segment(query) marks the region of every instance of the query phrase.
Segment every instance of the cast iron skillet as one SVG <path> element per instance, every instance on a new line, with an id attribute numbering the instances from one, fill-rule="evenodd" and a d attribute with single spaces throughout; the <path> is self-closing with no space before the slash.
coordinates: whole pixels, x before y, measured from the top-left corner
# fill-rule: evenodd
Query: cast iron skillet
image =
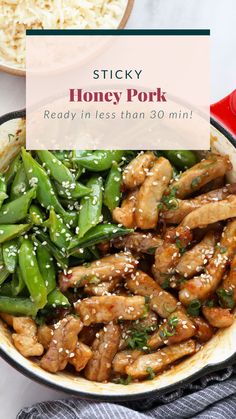
<path id="1" fill-rule="evenodd" d="M 141 399 L 151 396 L 167 394 L 181 387 L 181 385 L 186 385 L 205 375 L 219 370 L 236 362 L 236 352 L 224 361 L 219 363 L 210 364 L 200 369 L 189 377 L 185 379 L 164 387 L 160 389 L 156 388 L 151 389 L 138 394 L 133 394 L 121 395 L 117 394 L 111 395 L 100 394 L 95 392 L 92 394 L 67 388 L 63 386 L 63 378 L 62 382 L 54 383 L 50 382 L 45 378 L 39 377 L 35 371 L 30 371 L 2 349 L 0 349 L 0 356 L 17 370 L 26 376 L 38 382 L 47 386 L 67 393 L 71 395 L 76 395 L 86 399 L 117 401 L 115 402 Z M 211 106 L 211 125 L 236 148 L 236 90 L 231 94 L 216 104 Z M 25 108 L 21 110 L 12 112 L 0 117 L 0 125 L 11 120 L 19 118 L 25 118 L 26 114 Z"/>

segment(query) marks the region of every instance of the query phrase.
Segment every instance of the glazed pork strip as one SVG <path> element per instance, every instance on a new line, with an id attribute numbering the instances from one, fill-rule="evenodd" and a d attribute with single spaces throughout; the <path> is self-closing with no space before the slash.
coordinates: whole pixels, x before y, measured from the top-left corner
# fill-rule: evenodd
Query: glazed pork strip
<path id="1" fill-rule="evenodd" d="M 70 315 L 57 322 L 54 326 L 52 339 L 49 345 L 49 347 L 46 353 L 41 360 L 40 364 L 43 369 L 50 372 L 55 373 L 64 369 L 66 366 L 70 358 L 74 357 L 75 355 L 74 351 L 76 347 L 78 339 L 78 335 L 82 328 L 83 324 L 80 319 Z"/>
<path id="2" fill-rule="evenodd" d="M 192 234 L 189 228 L 187 227 L 178 226 L 177 228 L 169 229 L 164 238 L 163 246 L 158 247 L 155 252 L 155 269 L 157 277 L 159 272 L 159 278 L 158 282 L 162 283 L 162 278 L 163 274 L 170 274 L 175 272 L 175 268 L 179 261 L 181 256 L 181 250 L 186 248 L 190 244 L 192 240 Z"/>
<path id="3" fill-rule="evenodd" d="M 109 380 L 112 364 L 113 359 L 118 349 L 120 338 L 120 330 L 119 326 L 112 323 L 112 322 L 107 325 L 99 332 L 92 345 L 92 357 L 88 362 L 84 371 L 84 375 L 88 380 L 101 382 Z"/>
<path id="4" fill-rule="evenodd" d="M 84 265 L 76 267 L 71 268 L 68 274 L 60 273 L 59 278 L 60 290 L 65 291 L 71 287 L 82 287 L 94 280 L 94 277 L 101 282 L 109 281 L 115 278 L 124 276 L 134 271 L 137 262 L 131 253 L 125 252 L 121 252 L 113 255 L 106 256 L 99 260 L 94 261 L 88 266 Z"/>
<path id="5" fill-rule="evenodd" d="M 124 350 L 122 351 L 117 353 L 114 358 L 112 364 L 112 368 L 115 373 L 121 374 L 125 374 L 127 366 L 132 364 L 137 358 L 143 354 L 143 352 L 139 350 Z"/>
<path id="6" fill-rule="evenodd" d="M 140 296 L 128 297 L 113 295 L 108 296 L 102 296 L 87 298 L 80 301 L 75 304 L 75 310 L 80 316 L 85 326 L 87 326 L 93 323 L 108 323 L 114 320 L 135 320 L 141 317 L 145 314 L 145 298 Z"/>
<path id="7" fill-rule="evenodd" d="M 201 343 L 207 342 L 207 341 L 211 339 L 214 333 L 214 329 L 213 328 L 203 317 L 198 316 L 196 317 L 191 317 L 191 321 L 192 321 L 196 329 L 195 338 Z"/>
<path id="8" fill-rule="evenodd" d="M 156 158 L 153 152 L 149 151 L 145 152 L 145 153 L 141 152 L 137 157 L 130 162 L 124 170 L 123 173 L 123 185 L 125 189 L 133 189 L 143 183 L 146 177 L 148 172 Z"/>
<path id="9" fill-rule="evenodd" d="M 182 288 L 179 292 L 179 300 L 185 305 L 189 305 L 192 300 L 197 299 L 203 301 L 209 297 L 217 288 L 222 279 L 229 262 L 233 255 L 236 250 L 236 220 L 232 220 L 234 221 L 229 222 L 223 232 L 220 244 L 217 248 L 213 257 L 209 262 L 206 267 L 205 272 L 200 275 L 195 277 L 184 283 Z"/>
<path id="10" fill-rule="evenodd" d="M 229 156 L 223 156 L 211 154 L 208 158 L 203 160 L 189 169 L 184 172 L 180 177 L 180 178 L 173 182 L 170 189 L 175 191 L 175 196 L 182 199 L 192 194 L 197 191 L 201 188 L 206 184 L 218 177 L 223 176 L 232 169 L 232 166 L 228 157 Z"/>
<path id="11" fill-rule="evenodd" d="M 148 175 L 141 186 L 138 193 L 136 206 L 135 217 L 137 226 L 143 230 L 156 228 L 158 220 L 159 210 L 158 206 L 160 203 L 164 192 L 169 184 L 172 177 L 173 170 L 171 164 L 166 158 L 160 157 L 153 165 Z"/>
<path id="12" fill-rule="evenodd" d="M 203 205 L 213 202 L 224 200 L 228 195 L 236 193 L 236 183 L 231 185 L 227 185 L 223 187 L 198 196 L 194 198 L 185 200 L 177 199 L 175 203 L 176 209 L 167 209 L 163 210 L 161 214 L 161 218 L 168 224 L 178 224 L 190 213 L 196 209 L 201 207 Z"/>
<path id="13" fill-rule="evenodd" d="M 163 318 L 167 318 L 170 314 L 176 310 L 178 301 L 173 295 L 164 290 L 148 275 L 142 271 L 138 270 L 136 273 L 126 278 L 126 286 L 132 293 L 146 297 L 148 296 L 150 299 L 149 303 L 152 310 L 156 312 L 159 316 Z"/>
<path id="14" fill-rule="evenodd" d="M 184 218 L 181 224 L 182 226 L 186 226 L 190 229 L 194 229 L 198 227 L 203 227 L 213 223 L 231 218 L 236 217 L 236 195 L 229 195 L 227 198 L 221 201 L 209 203 L 193 211 Z"/>
<path id="15" fill-rule="evenodd" d="M 196 351 L 196 343 L 192 340 L 188 340 L 188 341 L 168 347 L 163 348 L 152 354 L 142 355 L 135 360 L 132 364 L 126 367 L 126 373 L 134 379 L 143 379 L 147 377 L 149 373 L 149 368 L 152 372 L 157 373 L 164 370 L 168 366 L 177 360 L 185 356 L 194 354 Z"/>
<path id="16" fill-rule="evenodd" d="M 222 286 L 226 291 L 231 291 L 233 294 L 234 303 L 236 303 L 236 255 L 235 255 L 232 260 L 229 274 L 224 278 Z"/>
<path id="17" fill-rule="evenodd" d="M 100 282 L 100 283 L 96 285 L 90 284 L 85 285 L 84 289 L 87 294 L 90 295 L 97 296 L 108 295 L 116 290 L 116 287 L 121 283 L 122 279 L 123 278 L 120 277 L 112 279 L 108 282 Z"/>
<path id="18" fill-rule="evenodd" d="M 121 207 L 118 207 L 113 210 L 112 214 L 113 220 L 119 224 L 122 224 L 124 227 L 129 228 L 136 228 L 135 212 L 137 197 L 138 192 L 139 191 L 135 190 L 131 192 L 127 195 L 127 196 L 122 202 Z"/>
<path id="19" fill-rule="evenodd" d="M 219 307 L 208 307 L 204 306 L 203 308 L 202 306 L 202 312 L 204 316 L 207 320 L 213 327 L 222 328 L 228 327 L 232 324 L 234 320 L 234 315 L 229 311 L 231 310 Z"/>
<path id="20" fill-rule="evenodd" d="M 15 346 L 20 353 L 25 357 L 40 356 L 44 353 L 44 348 L 42 344 L 38 342 L 37 332 L 37 328 L 36 324 L 34 320 L 28 317 L 13 317 L 12 326 L 16 333 L 12 333 L 12 338 Z"/>
<path id="21" fill-rule="evenodd" d="M 76 347 L 74 351 L 74 356 L 71 358 L 69 358 L 69 363 L 74 366 L 75 370 L 78 372 L 79 372 L 84 369 L 89 361 L 92 357 L 92 352 L 90 348 L 82 342 L 78 341 Z"/>
<path id="22" fill-rule="evenodd" d="M 209 231 L 202 240 L 202 241 L 198 243 L 191 249 L 185 252 L 180 259 L 176 267 L 176 272 L 181 275 L 185 278 L 189 278 L 197 274 L 202 271 L 204 267 L 214 254 L 215 247 L 216 237 L 213 231 Z"/>
<path id="23" fill-rule="evenodd" d="M 39 344 L 40 342 L 43 346 L 46 351 L 49 347 L 53 334 L 53 328 L 45 324 L 44 324 L 40 326 L 39 325 L 37 333 Z"/>
<path id="24" fill-rule="evenodd" d="M 153 233 L 134 232 L 126 236 L 121 237 L 114 240 L 113 243 L 114 247 L 118 249 L 123 249 L 133 251 L 140 253 L 144 253 L 151 254 L 154 252 L 157 247 L 162 246 L 163 242 L 163 240 L 157 234 Z"/>
<path id="25" fill-rule="evenodd" d="M 183 309 L 180 308 L 175 311 L 169 315 L 168 319 L 163 322 L 160 326 L 157 332 L 154 332 L 148 340 L 148 345 L 152 350 L 157 349 L 165 344 L 170 345 L 182 342 L 187 340 L 196 334 L 196 329 L 193 323 L 189 317 L 188 317 Z M 178 324 L 173 328 L 171 325 L 171 319 L 174 319 Z"/>

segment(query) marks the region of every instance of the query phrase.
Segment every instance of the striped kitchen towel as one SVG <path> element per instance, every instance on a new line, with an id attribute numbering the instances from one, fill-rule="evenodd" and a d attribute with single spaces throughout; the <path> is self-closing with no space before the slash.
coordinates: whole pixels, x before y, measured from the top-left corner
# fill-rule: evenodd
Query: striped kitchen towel
<path id="1" fill-rule="evenodd" d="M 16 419 L 120 419 L 147 419 L 151 418 L 160 419 L 179 419 L 186 418 L 209 419 L 236 419 L 236 366 L 231 366 L 217 373 L 213 373 L 198 380 L 189 385 L 185 385 L 176 391 L 162 396 L 156 396 L 136 402 L 122 403 L 103 402 L 87 401 L 76 398 L 38 403 L 31 407 L 25 408 L 19 412 Z"/>

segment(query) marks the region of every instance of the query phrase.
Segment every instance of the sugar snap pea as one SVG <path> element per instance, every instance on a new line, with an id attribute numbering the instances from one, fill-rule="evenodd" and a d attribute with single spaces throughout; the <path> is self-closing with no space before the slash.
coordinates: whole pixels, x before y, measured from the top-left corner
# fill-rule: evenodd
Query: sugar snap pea
<path id="1" fill-rule="evenodd" d="M 129 229 L 113 224 L 99 224 L 93 228 L 88 231 L 82 238 L 73 238 L 69 246 L 69 254 L 73 254 L 77 248 L 82 248 L 92 246 L 101 242 L 113 239 L 117 237 L 129 234 L 133 232 L 133 230 Z"/>
<path id="2" fill-rule="evenodd" d="M 83 185 L 75 181 L 70 183 L 68 182 L 63 182 L 63 184 L 60 184 L 57 182 L 54 183 L 58 194 L 60 197 L 68 199 L 77 199 L 87 195 L 90 193 L 90 189 Z"/>
<path id="3" fill-rule="evenodd" d="M 13 182 L 11 186 L 11 191 L 10 196 L 11 200 L 15 199 L 22 195 L 28 188 L 29 187 L 27 178 L 23 164 L 24 163 L 22 163 L 14 178 Z"/>
<path id="4" fill-rule="evenodd" d="M 57 246 L 62 249 L 67 249 L 68 245 L 72 239 L 73 236 L 70 230 L 64 223 L 62 219 L 59 215 L 56 214 L 54 210 L 50 210 L 50 214 L 48 220 L 45 221 L 44 224 L 49 229 L 49 233 L 51 241 Z"/>
<path id="5" fill-rule="evenodd" d="M 68 223 L 71 225 L 75 222 L 76 214 L 74 213 L 67 213 L 62 206 L 59 201 L 56 195 L 52 184 L 46 172 L 34 158 L 24 149 L 22 149 L 22 156 L 24 165 L 28 180 L 31 186 L 34 185 L 37 187 L 36 194 L 37 192 L 37 198 L 39 202 L 43 207 L 47 209 L 54 208 L 56 212 L 62 216 L 66 223 Z"/>
<path id="6" fill-rule="evenodd" d="M 191 167 L 197 163 L 197 157 L 195 153 L 191 151 L 187 150 L 166 150 L 168 151 L 163 151 L 163 155 L 167 158 L 168 158 L 171 163 L 178 169 L 181 170 L 185 170 Z"/>
<path id="7" fill-rule="evenodd" d="M 16 298 L 5 296 L 0 296 L 0 312 L 2 312 L 14 315 L 22 315 L 35 317 L 35 314 L 36 316 L 38 310 L 35 304 L 28 298 L 22 298 L 14 297 Z"/>
<path id="8" fill-rule="evenodd" d="M 30 229 L 31 225 L 32 224 L 21 224 L 13 225 L 15 224 L 11 224 L 7 225 L 0 225 L 0 243 L 3 243 L 7 241 L 15 238 L 22 235 L 28 231 Z"/>
<path id="9" fill-rule="evenodd" d="M 14 224 L 21 221 L 26 218 L 31 201 L 36 197 L 36 191 L 34 187 L 27 192 L 18 198 L 3 205 L 0 211 L 0 224 Z"/>
<path id="10" fill-rule="evenodd" d="M 4 243 L 2 248 L 3 256 L 4 263 L 9 272 L 12 273 L 15 271 L 17 263 L 18 257 L 18 252 L 19 244 L 17 239 L 14 239 L 10 241 Z"/>
<path id="11" fill-rule="evenodd" d="M 67 298 L 59 289 L 55 288 L 53 291 L 52 290 L 48 296 L 48 299 L 47 306 L 58 307 L 65 307 L 63 308 L 70 307 L 71 305 Z"/>
<path id="12" fill-rule="evenodd" d="M 29 209 L 29 218 L 31 222 L 35 225 L 42 225 L 45 220 L 45 215 L 41 209 L 41 208 L 34 204 L 31 204 L 30 208 Z"/>
<path id="13" fill-rule="evenodd" d="M 5 175 L 5 179 L 7 184 L 7 187 L 11 187 L 10 186 L 13 181 L 13 180 L 21 165 L 21 157 L 19 153 L 16 158 L 12 161 L 7 170 Z"/>
<path id="14" fill-rule="evenodd" d="M 97 176 L 93 176 L 87 183 L 87 187 L 91 189 L 90 195 L 85 197 L 81 199 L 81 208 L 79 213 L 78 222 L 78 236 L 79 238 L 83 237 L 86 232 L 96 225 L 101 221 L 102 203 L 102 192 L 103 182 L 102 178 Z"/>
<path id="15" fill-rule="evenodd" d="M 36 252 L 39 268 L 47 289 L 47 294 L 49 294 L 56 286 L 56 273 L 55 266 L 52 255 L 45 246 L 39 245 L 37 248 Z"/>
<path id="16" fill-rule="evenodd" d="M 51 252 L 53 256 L 56 260 L 59 267 L 63 269 L 67 269 L 68 265 L 68 261 L 66 256 L 64 252 L 63 252 L 55 245 L 52 242 L 47 234 L 41 230 L 37 230 L 35 233 L 35 237 L 41 242 L 41 244 L 47 248 L 49 252 Z M 32 238 L 33 239 L 34 239 L 33 235 Z"/>
<path id="17" fill-rule="evenodd" d="M 97 151 L 91 152 L 84 155 L 77 155 L 73 157 L 74 160 L 82 166 L 91 171 L 98 172 L 106 170 L 111 168 L 113 162 L 120 162 L 122 158 L 124 155 L 124 151 L 120 150 L 99 150 Z"/>
<path id="18" fill-rule="evenodd" d="M 6 192 L 7 192 L 7 187 L 6 182 L 4 177 L 0 175 L 0 208 L 1 208 L 4 201 L 8 196 Z"/>
<path id="19" fill-rule="evenodd" d="M 10 282 L 12 290 L 11 294 L 14 297 L 18 296 L 26 287 L 23 277 L 20 270 L 19 266 L 18 266 L 15 271 L 12 278 L 12 281 Z"/>
<path id="20" fill-rule="evenodd" d="M 59 195 L 68 198 L 78 198 L 86 195 L 91 191 L 87 187 L 75 181 L 74 177 L 70 170 L 54 155 L 49 151 L 45 150 L 41 150 L 36 152 L 42 162 L 50 172 L 50 176 L 56 181 L 56 188 Z"/>
<path id="21" fill-rule="evenodd" d="M 39 309 L 43 308 L 46 304 L 47 300 L 47 291 L 45 283 L 40 272 L 37 260 L 34 249 L 33 244 L 29 239 L 24 239 L 20 247 L 19 254 L 19 264 L 21 273 L 24 281 L 28 289 L 31 296 L 32 300 Z"/>
<path id="22" fill-rule="evenodd" d="M 106 180 L 104 192 L 104 204 L 108 207 L 111 212 L 117 207 L 119 206 L 120 199 L 121 197 L 121 185 L 122 177 L 121 170 L 116 162 L 114 162 L 110 170 L 109 174 Z"/>

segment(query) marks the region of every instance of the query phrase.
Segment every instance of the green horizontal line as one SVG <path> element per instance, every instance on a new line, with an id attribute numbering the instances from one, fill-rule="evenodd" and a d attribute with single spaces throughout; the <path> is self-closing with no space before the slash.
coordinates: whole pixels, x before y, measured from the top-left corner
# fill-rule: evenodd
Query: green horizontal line
<path id="1" fill-rule="evenodd" d="M 125 36 L 129 35 L 142 36 L 150 35 L 163 36 L 171 36 L 175 35 L 180 36 L 210 36 L 210 29 L 26 29 L 26 35 L 35 36 L 65 35 L 106 35 Z"/>

